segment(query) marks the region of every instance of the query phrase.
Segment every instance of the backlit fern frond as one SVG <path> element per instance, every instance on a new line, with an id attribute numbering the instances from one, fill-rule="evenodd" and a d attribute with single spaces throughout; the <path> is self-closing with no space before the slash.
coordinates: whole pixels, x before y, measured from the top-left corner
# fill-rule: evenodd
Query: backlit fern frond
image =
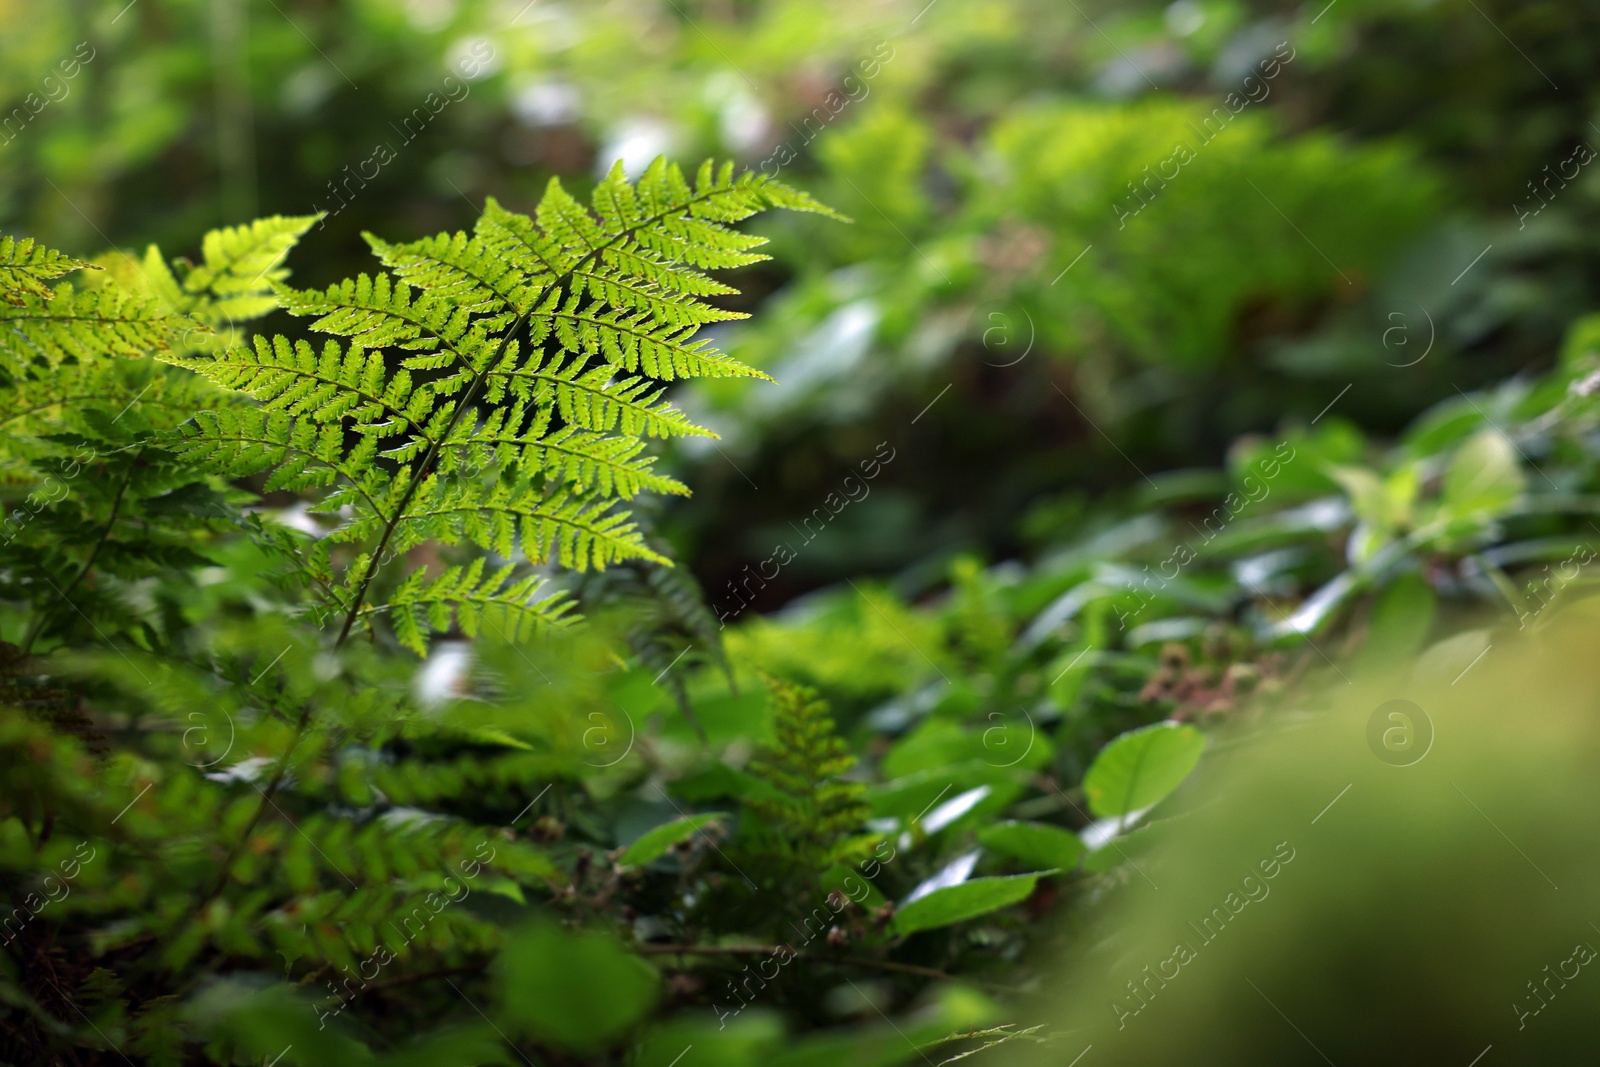
<path id="1" fill-rule="evenodd" d="M 368 615 L 387 611 L 399 642 L 423 656 L 426 652 L 428 631 L 448 631 L 453 624 L 469 638 L 485 631 L 511 643 L 524 640 L 543 626 L 562 625 L 574 605 L 566 595 L 539 596 L 548 581 L 536 575 L 514 580 L 512 566 L 503 567 L 484 577 L 485 561 L 481 556 L 468 565 L 452 567 L 431 582 L 427 580 L 427 568 L 416 569 L 380 606 L 363 609 Z"/>
<path id="2" fill-rule="evenodd" d="M 71 258 L 62 253 L 38 244 L 31 238 L 16 239 L 7 236 L 0 238 L 0 300 L 16 305 L 21 305 L 25 296 L 48 298 L 52 290 L 44 283 L 64 276 L 74 271 L 93 267 L 89 263 Z"/>
<path id="3" fill-rule="evenodd" d="M 154 301 L 114 288 L 77 291 L 68 283 L 61 283 L 46 295 L 21 294 L 15 302 L 0 303 L 0 368 L 13 377 L 26 377 L 69 360 L 87 361 L 108 357 L 135 358 L 166 349 L 174 324 Z"/>
<path id="4" fill-rule="evenodd" d="M 658 159 L 634 185 L 617 166 L 597 187 L 587 208 L 552 180 L 532 218 L 491 201 L 471 233 L 443 234 L 402 245 L 367 237 L 388 273 L 364 274 L 316 291 L 274 285 L 280 305 L 318 331 L 344 339 L 317 350 L 281 339 L 173 360 L 221 386 L 251 394 L 273 417 L 246 419 L 236 411 L 197 421 L 179 446 L 235 476 L 291 464 L 293 473 L 271 475 L 268 486 L 331 488 L 318 510 L 342 516 L 329 540 L 357 547 L 339 586 L 345 621 L 339 640 L 380 613 L 368 601 L 380 570 L 422 543 L 469 544 L 510 564 L 551 564 L 581 572 L 635 559 L 665 564 L 623 503 L 645 492 L 684 494 L 683 484 L 655 472 L 644 438 L 706 433 L 665 397 L 665 383 L 687 377 L 766 377 L 718 352 L 697 332 L 708 324 L 740 317 L 703 299 L 733 291 L 703 272 L 758 262 L 762 238 L 738 233 L 731 225 L 771 206 L 833 214 L 813 199 L 759 175 L 703 165 L 691 184 L 677 168 Z M 462 605 L 489 587 L 463 584 L 465 572 L 450 571 L 427 584 L 414 572 L 398 586 L 412 606 L 393 615 L 405 645 L 419 649 L 421 628 L 453 619 L 465 629 Z M 262 245 L 311 220 L 275 220 L 284 230 L 258 227 L 229 241 Z"/>
<path id="5" fill-rule="evenodd" d="M 256 319 L 278 308 L 278 298 L 273 287 L 286 279 L 289 272 L 281 264 L 302 235 L 316 222 L 317 216 L 272 216 L 244 225 L 211 231 L 202 240 L 202 263 L 191 265 L 181 260 L 176 275 L 155 245 L 148 248 L 139 269 L 148 288 L 173 314 L 210 327 L 217 335 L 209 338 L 200 330 L 184 334 L 189 347 L 214 351 L 238 340 L 235 331 L 237 324 Z"/>

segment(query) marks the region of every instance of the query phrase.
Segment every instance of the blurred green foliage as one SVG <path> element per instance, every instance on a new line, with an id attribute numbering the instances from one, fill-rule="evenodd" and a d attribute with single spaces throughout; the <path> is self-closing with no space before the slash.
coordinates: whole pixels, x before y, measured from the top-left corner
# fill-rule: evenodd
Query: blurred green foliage
<path id="1" fill-rule="evenodd" d="M 258 216 L 324 213 L 295 255 L 296 279 L 321 286 L 371 266 L 364 230 L 405 241 L 469 226 L 489 198 L 529 211 L 554 175 L 583 200 L 617 157 L 636 175 L 656 154 L 727 157 L 804 189 L 853 218 L 851 226 L 762 221 L 774 259 L 743 271 L 717 305 L 754 315 L 699 332 L 778 384 L 711 379 L 673 387 L 672 401 L 721 439 L 674 441 L 661 463 L 693 496 L 634 503 L 652 550 L 683 562 L 563 580 L 593 620 L 582 633 L 437 645 L 421 670 L 382 633 L 337 655 L 305 624 L 307 589 L 277 585 L 273 531 L 304 520 L 304 494 L 276 492 L 263 515 L 240 511 L 260 482 L 190 484 L 138 445 L 194 410 L 190 388 L 131 359 L 104 378 L 145 403 L 126 419 L 66 420 L 3 473 L 7 512 L 33 514 L 47 470 L 88 438 L 102 465 L 30 534 L 40 551 L 6 571 L 6 707 L 0 722 L 0 868 L 14 908 L 0 967 L 0 1058 L 128 1056 L 137 1062 L 633 1062 L 647 1067 L 904 1062 L 1023 1047 L 1068 1063 L 1115 1014 L 1099 1000 L 1040 1009 L 1015 994 L 1069 964 L 1074 990 L 1167 959 L 1165 870 L 1196 871 L 1181 896 L 1198 916 L 1281 841 L 1268 822 L 1337 762 L 1362 789 L 1390 768 L 1360 747 L 1362 719 L 1409 656 L 1418 692 L 1443 693 L 1488 650 L 1543 634 L 1590 587 L 1600 511 L 1600 319 L 1594 312 L 1600 178 L 1562 166 L 1599 133 L 1600 5 L 1592 0 L 1138 2 L 746 0 L 161 0 L 0 3 L 0 228 L 86 259 L 111 247 L 197 249 L 207 231 Z M 1312 864 L 1401 870 L 1433 842 L 1445 873 L 1404 881 L 1418 895 L 1489 878 L 1493 906 L 1519 907 L 1513 876 L 1473 851 L 1484 828 L 1422 788 L 1394 795 L 1404 826 L 1373 816 L 1319 858 L 1279 860 L 1284 909 L 1201 963 L 1254 978 L 1297 973 L 1274 944 L 1304 938 L 1356 976 L 1283 1005 L 1292 1018 L 1345 1018 L 1372 1005 L 1350 990 L 1413 988 L 1443 1020 L 1502 1014 L 1501 979 L 1456 951 L 1421 969 L 1356 937 L 1322 946 L 1316 923 L 1333 908 L 1422 952 L 1488 920 L 1454 903 L 1413 931 L 1335 878 L 1295 897 Z M 1554 708 L 1535 746 L 1495 731 L 1448 766 L 1511 796 L 1552 760 L 1579 775 L 1587 743 L 1566 691 L 1519 693 L 1512 667 L 1497 668 L 1470 713 L 1492 723 L 1492 699 Z M 1312 1054 L 1262 1035 L 1282 1022 L 1250 994 L 1195 979 L 1152 1003 L 1188 1023 L 1141 1021 L 1133 1063 L 1227 1026 L 1245 1063 Z M 1583 790 L 1556 774 L 1503 825 L 1584 882 L 1584 826 L 1554 840 Z M 1480 1052 L 1463 1034 L 1399 1029 L 1381 1052 L 1345 1043 L 1350 1023 L 1315 1035 L 1337 1061 Z M 99 539 L 110 580 L 68 589 L 89 614 L 28 615 Z M 91 292 L 112 292 L 165 262 L 108 254 Z M 255 785 L 273 766 L 293 768 L 268 815 Z M 120 512 L 139 525 L 131 549 L 99 534 Z M 301 741 L 295 701 L 314 701 L 326 719 Z M 37 624 L 60 654 L 23 659 Z M 1545 1026 L 1553 1057 L 1582 1023 Z M 1309 719 L 1302 750 L 1272 742 Z M 1351 679 L 1364 695 L 1323 711 Z"/>

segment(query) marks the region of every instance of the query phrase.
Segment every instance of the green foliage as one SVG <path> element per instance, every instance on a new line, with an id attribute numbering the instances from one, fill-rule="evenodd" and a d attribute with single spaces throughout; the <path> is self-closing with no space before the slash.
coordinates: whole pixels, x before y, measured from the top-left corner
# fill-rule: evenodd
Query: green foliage
<path id="1" fill-rule="evenodd" d="M 561 1048 L 589 1051 L 609 1042 L 640 1019 L 656 1000 L 660 978 L 642 960 L 627 951 L 616 939 L 598 932 L 566 932 L 548 923 L 534 925 L 513 935 L 500 961 L 500 976 L 511 1023 Z"/>
<path id="2" fill-rule="evenodd" d="M 1084 777 L 1084 790 L 1091 812 L 1103 818 L 1126 819 L 1130 814 L 1148 808 L 1167 796 L 1187 777 L 1199 760 L 1204 747 L 1204 739 L 1192 727 L 1163 723 L 1131 732 L 1106 745 Z"/>
<path id="3" fill-rule="evenodd" d="M 169 360 L 259 401 L 259 408 L 219 408 L 185 427 L 179 454 L 234 478 L 267 472 L 266 489 L 332 489 L 312 510 L 340 516 L 327 541 L 355 546 L 356 557 L 328 585 L 322 611 L 343 619 L 340 640 L 390 610 L 401 642 L 423 653 L 426 633 L 458 627 L 471 636 L 485 617 L 509 639 L 565 620 L 572 606 L 565 597 L 537 597 L 544 581 L 532 576 L 513 583 L 509 566 L 483 579 L 481 561 L 427 580 L 425 568 L 411 571 L 384 606 L 368 604 L 369 591 L 389 562 L 429 541 L 580 571 L 630 560 L 669 561 L 644 545 L 643 532 L 620 502 L 646 489 L 683 491 L 679 483 L 652 474 L 642 437 L 701 432 L 663 398 L 657 382 L 677 377 L 750 373 L 689 335 L 706 322 L 733 317 L 697 297 L 727 291 L 700 271 L 757 262 L 757 240 L 728 228 L 768 205 L 828 213 L 819 203 L 758 176 L 703 165 L 691 186 L 676 168 L 659 159 L 634 187 L 617 166 L 593 194 L 593 216 L 552 180 L 534 219 L 490 203 L 471 237 L 458 233 L 398 246 L 371 238 L 372 248 L 395 274 L 364 275 L 322 290 L 294 290 L 272 280 L 285 309 L 347 342 L 327 341 L 320 350 L 281 336 Z M 255 306 L 236 279 L 284 242 L 284 229 L 259 226 L 211 241 L 197 290 L 209 287 L 236 297 L 227 307 Z"/>
<path id="4" fill-rule="evenodd" d="M 705 826 L 725 817 L 718 812 L 681 818 L 654 828 L 633 841 L 619 858 L 622 864 L 640 865 L 650 863 L 664 854 L 672 847 L 701 832 Z"/>
<path id="5" fill-rule="evenodd" d="M 869 810 L 863 800 L 865 786 L 844 777 L 857 762 L 835 731 L 826 704 L 810 689 L 769 677 L 772 740 L 757 752 L 747 771 L 772 789 L 773 795 L 751 799 L 749 807 L 765 821 L 772 847 L 797 871 L 813 877 L 839 860 L 842 840 L 858 831 Z"/>
<path id="6" fill-rule="evenodd" d="M 970 920 L 1025 900 L 1034 890 L 1038 880 L 1033 874 L 973 879 L 960 884 L 936 889 L 898 909 L 893 920 L 893 931 L 901 936 Z"/>
<path id="7" fill-rule="evenodd" d="M 1085 851 L 1082 841 L 1072 832 L 1053 825 L 1012 820 L 994 823 L 979 830 L 977 837 L 981 844 L 1040 869 L 1069 870 L 1075 866 Z"/>

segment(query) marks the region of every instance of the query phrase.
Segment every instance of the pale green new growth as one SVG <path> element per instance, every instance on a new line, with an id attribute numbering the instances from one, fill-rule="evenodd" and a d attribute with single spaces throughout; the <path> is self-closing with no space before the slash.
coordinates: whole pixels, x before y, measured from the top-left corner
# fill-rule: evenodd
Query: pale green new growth
<path id="1" fill-rule="evenodd" d="M 208 232 L 202 243 L 203 262 L 188 269 L 180 278 L 172 272 L 158 248 L 150 245 L 140 266 L 148 288 L 173 314 L 218 330 L 220 336 L 210 337 L 198 331 L 185 334 L 186 348 L 215 350 L 237 340 L 230 334 L 235 324 L 262 317 L 280 305 L 273 287 L 287 278 L 289 271 L 281 266 L 284 258 L 319 216 L 272 216 L 245 225 Z"/>

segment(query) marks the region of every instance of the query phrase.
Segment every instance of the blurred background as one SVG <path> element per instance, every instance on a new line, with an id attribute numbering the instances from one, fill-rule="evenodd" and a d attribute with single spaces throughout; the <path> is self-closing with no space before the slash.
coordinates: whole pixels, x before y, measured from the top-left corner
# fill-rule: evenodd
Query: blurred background
<path id="1" fill-rule="evenodd" d="M 1219 467 L 1240 436 L 1309 422 L 1352 384 L 1319 426 L 1393 435 L 1429 405 L 1521 372 L 1546 370 L 1595 285 L 1597 182 L 1579 147 L 1595 143 L 1600 3 L 1549 0 L 1120 3 L 1091 0 L 840 0 L 64 0 L 46 5 L 0 0 L 0 228 L 86 255 L 110 245 L 191 255 L 205 229 L 269 213 L 329 212 L 294 261 L 300 284 L 323 284 L 371 266 L 360 231 L 401 239 L 469 226 L 487 196 L 527 209 L 553 174 L 580 191 L 616 157 L 636 171 L 654 156 L 730 158 L 803 187 L 855 218 L 849 227 L 805 219 L 767 223 L 774 260 L 737 278 L 755 323 L 724 328 L 718 340 L 779 383 L 709 382 L 678 398 L 724 436 L 671 457 L 695 494 L 660 517 L 661 527 L 726 611 L 738 604 L 726 584 L 765 559 L 884 442 L 896 457 L 778 577 L 751 591 L 763 611 L 848 575 L 896 576 L 909 596 L 943 578 L 953 553 L 1024 559 L 1081 528 L 1094 501 L 1194 491 L 1159 471 Z"/>

